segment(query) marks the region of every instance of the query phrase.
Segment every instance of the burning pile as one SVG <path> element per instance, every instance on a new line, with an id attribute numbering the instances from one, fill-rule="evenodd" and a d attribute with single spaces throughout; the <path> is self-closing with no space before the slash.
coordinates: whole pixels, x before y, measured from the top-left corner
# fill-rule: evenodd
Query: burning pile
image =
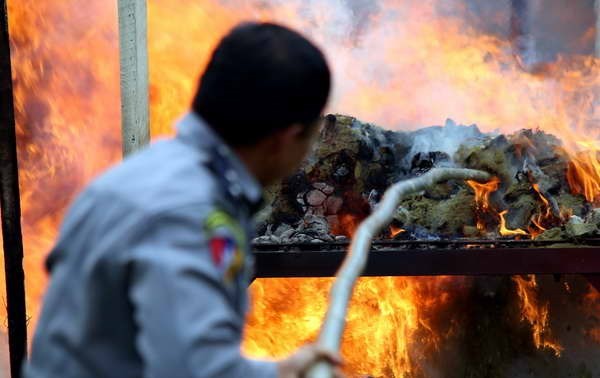
<path id="1" fill-rule="evenodd" d="M 269 190 L 268 207 L 262 215 L 262 234 L 255 241 L 259 243 L 321 243 L 342 240 L 352 235 L 359 222 L 376 206 L 384 190 L 394 182 L 423 174 L 433 167 L 462 167 L 485 170 L 495 175 L 489 183 L 448 182 L 428 189 L 403 201 L 390 228 L 380 238 L 415 239 L 466 238 L 470 240 L 512 238 L 572 241 L 597 236 L 600 219 L 598 204 L 597 177 L 592 174 L 599 165 L 598 150 L 592 147 L 576 154 L 570 153 L 558 138 L 542 131 L 525 129 L 509 134 L 483 133 L 475 126 L 460 126 L 449 120 L 444 125 L 407 132 L 388 131 L 348 116 L 330 115 L 325 118 L 320 141 L 298 172 Z M 487 278 L 365 278 L 359 281 L 351 309 L 342 352 L 349 362 L 347 369 L 351 377 L 433 377 L 578 376 L 587 377 L 600 373 L 600 366 L 594 363 L 600 356 L 597 337 L 600 321 L 591 309 L 597 307 L 598 294 L 580 277 L 538 277 L 526 276 Z M 284 355 L 292 347 L 315 338 L 325 307 L 325 296 L 331 282 L 328 278 L 305 280 L 265 280 L 254 283 L 251 290 L 257 298 L 244 348 L 247 353 L 257 356 Z M 270 332 L 262 332 L 266 321 Z M 278 309 L 276 316 L 270 310 L 274 306 Z M 371 327 L 367 319 L 376 319 Z"/>
<path id="2" fill-rule="evenodd" d="M 496 177 L 487 184 L 455 182 L 440 184 L 403 200 L 389 231 L 379 237 L 411 239 L 458 238 L 479 238 L 492 239 L 505 237 L 559 240 L 597 236 L 600 220 L 600 209 L 593 209 L 599 200 L 600 170 L 599 150 L 591 148 L 573 156 L 566 151 L 559 139 L 540 130 L 523 130 L 507 135 L 481 132 L 476 126 L 461 126 L 448 119 L 446 125 L 405 132 L 388 131 L 348 116 L 328 115 L 325 120 L 319 143 L 298 172 L 269 191 L 267 208 L 261 216 L 260 236 L 254 241 L 260 243 L 317 243 L 341 240 L 350 235 L 358 223 L 376 206 L 380 196 L 392 183 L 422 174 L 432 168 L 453 166 L 485 170 Z"/>
<path id="3" fill-rule="evenodd" d="M 329 240 L 349 233 L 370 210 L 387 184 L 442 164 L 490 166 L 500 180 L 479 192 L 461 182 L 440 186 L 407 200 L 387 238 L 475 237 L 499 237 L 503 211 L 506 229 L 517 233 L 514 237 L 560 237 L 594 229 L 599 189 L 598 140 L 600 63 L 592 54 L 595 31 L 591 1 L 569 1 L 569 13 L 563 0 L 547 0 L 534 14 L 546 51 L 537 51 L 544 62 L 529 72 L 515 58 L 509 33 L 510 13 L 508 2 L 479 0 L 434 0 L 403 2 L 384 0 L 264 0 L 255 2 L 236 0 L 154 0 L 148 2 L 152 135 L 171 134 L 170 123 L 187 108 L 199 73 L 219 37 L 238 22 L 250 19 L 280 21 L 307 33 L 326 49 L 337 78 L 331 111 L 346 112 L 397 129 L 410 130 L 416 125 L 432 125 L 448 116 L 464 122 L 477 122 L 481 131 L 448 124 L 435 141 L 420 131 L 401 133 L 386 131 L 348 117 L 337 117 L 328 145 L 321 144 L 298 175 L 271 190 L 271 210 L 264 213 L 261 234 L 273 241 Z M 599 296 L 580 279 L 572 277 L 558 283 L 547 277 L 477 280 L 444 277 L 425 279 L 393 278 L 361 280 L 351 310 L 344 348 L 349 371 L 381 377 L 471 377 L 522 376 L 597 376 L 598 371 L 578 362 L 557 366 L 557 361 L 576 356 L 572 361 L 599 361 Z M 82 186 L 105 167 L 120 159 L 118 42 L 115 1 L 88 0 L 83 7 L 75 0 L 8 0 L 24 211 L 25 255 L 29 313 L 34 327 L 46 280 L 42 262 L 55 237 L 64 209 Z M 253 284 L 254 307 L 243 350 L 256 356 L 282 356 L 315 335 L 323 314 L 329 279 L 259 280 Z M 557 149 L 541 150 L 537 144 L 553 146 L 559 142 L 546 134 L 555 134 L 571 157 Z M 540 129 L 547 133 L 527 132 L 525 138 L 510 137 L 520 128 Z M 470 223 L 457 224 L 455 209 L 464 211 Z M 560 360 L 549 346 L 558 339 L 563 349 Z M 498 129 L 507 140 L 483 133 Z M 443 223 L 433 213 L 446 209 Z"/>

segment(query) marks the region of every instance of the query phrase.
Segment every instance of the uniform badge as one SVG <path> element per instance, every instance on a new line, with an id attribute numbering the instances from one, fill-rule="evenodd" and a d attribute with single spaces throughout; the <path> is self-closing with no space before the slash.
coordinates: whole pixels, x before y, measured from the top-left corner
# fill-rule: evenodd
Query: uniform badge
<path id="1" fill-rule="evenodd" d="M 232 282 L 244 267 L 245 257 L 244 249 L 246 245 L 246 237 L 243 230 L 237 221 L 226 212 L 219 210 L 215 210 L 206 218 L 205 227 L 205 231 L 209 241 L 209 249 L 213 263 L 220 273 L 224 278 L 225 282 Z"/>
<path id="2" fill-rule="evenodd" d="M 227 237 L 221 237 L 217 236 L 212 238 L 209 243 L 209 246 L 213 262 L 217 268 L 223 275 L 226 281 L 231 282 L 241 270 L 244 264 L 244 255 L 237 243 L 233 238 Z"/>

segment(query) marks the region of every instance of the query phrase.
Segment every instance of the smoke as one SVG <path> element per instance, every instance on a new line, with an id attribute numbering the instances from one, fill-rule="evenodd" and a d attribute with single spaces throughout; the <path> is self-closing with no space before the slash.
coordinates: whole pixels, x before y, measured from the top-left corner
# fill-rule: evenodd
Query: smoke
<path id="1" fill-rule="evenodd" d="M 594 11 L 594 0 L 573 0 L 569 1 L 557 0 L 531 0 L 531 34 L 536 43 L 536 48 L 540 61 L 551 61 L 562 55 L 594 55 L 595 25 L 596 15 Z"/>
<path id="2" fill-rule="evenodd" d="M 326 53 L 335 73 L 334 90 L 329 112 L 350 114 L 388 128 L 408 130 L 441 123 L 449 117 L 463 124 L 476 123 L 483 131 L 498 130 L 510 133 L 522 128 L 541 128 L 569 140 L 583 137 L 594 138 L 594 88 L 598 86 L 598 68 L 589 69 L 593 43 L 593 0 L 560 1 L 522 0 L 505 0 L 492 2 L 484 0 L 432 0 L 401 2 L 381 0 L 264 0 L 249 6 L 247 1 L 220 0 L 234 9 L 246 4 L 248 17 L 275 20 L 300 30 L 318 43 Z M 521 16 L 522 34 L 515 37 L 510 21 Z M 581 76 L 575 80 L 572 71 L 581 71 Z M 575 58 L 581 60 L 570 65 Z"/>
<path id="3" fill-rule="evenodd" d="M 461 146 L 469 146 L 479 144 L 487 135 L 480 132 L 476 125 L 465 126 L 456 124 L 453 120 L 448 119 L 444 126 L 436 126 L 420 129 L 411 134 L 411 139 L 410 143 L 411 149 L 406 158 L 410 159 L 419 152 L 435 152 L 437 151 L 446 153 L 449 157 L 453 157 Z"/>

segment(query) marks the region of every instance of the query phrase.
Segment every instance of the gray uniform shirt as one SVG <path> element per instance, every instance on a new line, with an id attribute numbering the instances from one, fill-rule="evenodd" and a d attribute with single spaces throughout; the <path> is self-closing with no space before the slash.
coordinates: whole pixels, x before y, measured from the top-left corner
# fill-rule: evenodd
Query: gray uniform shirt
<path id="1" fill-rule="evenodd" d="M 51 277 L 33 343 L 31 357 L 24 369 L 24 378 L 58 377 L 63 378 L 113 377 L 198 378 L 277 377 L 276 363 L 246 359 L 239 351 L 247 306 L 247 288 L 252 272 L 253 260 L 248 243 L 253 232 L 251 217 L 261 201 L 261 188 L 237 158 L 218 137 L 199 117 L 189 113 L 179 122 L 177 137 L 157 143 L 126 160 L 97 179 L 78 197 L 65 218 L 58 241 L 47 262 Z"/>

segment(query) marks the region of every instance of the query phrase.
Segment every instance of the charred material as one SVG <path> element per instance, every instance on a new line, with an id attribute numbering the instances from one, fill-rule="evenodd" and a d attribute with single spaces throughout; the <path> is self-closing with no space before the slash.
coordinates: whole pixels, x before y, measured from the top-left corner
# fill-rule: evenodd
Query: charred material
<path id="1" fill-rule="evenodd" d="M 378 204 L 385 189 L 395 182 L 419 176 L 436 167 L 470 168 L 490 172 L 497 180 L 488 188 L 472 186 L 460 181 L 451 181 L 436 185 L 406 198 L 401 202 L 391 229 L 384 232 L 379 237 L 404 240 L 452 238 L 493 239 L 506 236 L 522 238 L 561 239 L 598 236 L 600 217 L 581 189 L 573 188 L 574 174 L 568 155 L 557 138 L 540 131 L 524 130 L 508 135 L 482 134 L 475 125 L 461 126 L 449 120 L 444 126 L 436 126 L 409 132 L 389 131 L 344 115 L 328 115 L 320 140 L 300 170 L 293 176 L 268 190 L 268 205 L 259 218 L 259 236 L 256 243 L 324 243 L 343 240 L 352 235 L 356 227 Z"/>

